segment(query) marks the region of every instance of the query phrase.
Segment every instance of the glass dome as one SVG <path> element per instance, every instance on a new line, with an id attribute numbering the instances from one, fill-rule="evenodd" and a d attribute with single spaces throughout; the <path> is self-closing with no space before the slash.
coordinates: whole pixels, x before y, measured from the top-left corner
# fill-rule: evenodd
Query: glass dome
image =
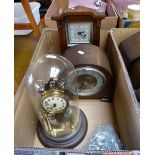
<path id="1" fill-rule="evenodd" d="M 30 97 L 34 107 L 40 123 L 38 131 L 38 136 L 42 143 L 49 147 L 60 147 L 60 143 L 70 139 L 81 128 L 80 125 L 83 119 L 80 115 L 81 111 L 78 107 L 78 97 L 76 92 L 77 88 L 76 79 L 76 73 L 73 65 L 65 58 L 59 55 L 47 54 L 49 55 L 44 55 L 33 61 L 30 66 L 26 78 L 26 86 Z M 71 86 L 74 87 L 74 95 L 71 91 L 69 85 L 73 85 Z M 72 73 L 72 77 L 70 77 L 70 73 Z M 66 147 L 63 144 L 62 147 Z M 44 134 L 44 139 L 43 137 Z M 71 146 L 66 146 L 69 147 Z M 51 145 L 52 142 L 52 146 Z"/>

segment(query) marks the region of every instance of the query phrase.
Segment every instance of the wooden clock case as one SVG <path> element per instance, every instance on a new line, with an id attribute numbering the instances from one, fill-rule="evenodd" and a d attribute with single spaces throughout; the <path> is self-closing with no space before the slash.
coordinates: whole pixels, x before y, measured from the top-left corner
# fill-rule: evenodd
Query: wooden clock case
<path id="1" fill-rule="evenodd" d="M 83 44 L 81 45 L 77 45 L 73 47 L 68 48 L 65 52 L 64 50 L 63 56 L 69 60 L 75 67 L 76 68 L 85 67 L 89 67 L 94 68 L 102 72 L 106 78 L 106 84 L 104 88 L 96 94 L 89 96 L 79 96 L 79 98 L 100 98 L 104 100 L 111 100 L 113 94 L 113 90 L 114 86 L 113 79 L 111 72 L 110 66 L 106 52 L 97 46 L 90 44 Z M 82 55 L 77 52 L 80 51 L 85 52 Z"/>
<path id="2" fill-rule="evenodd" d="M 61 50 L 63 51 L 67 49 L 68 48 L 67 41 L 67 31 L 66 24 L 72 22 L 92 22 L 93 27 L 92 30 L 92 34 L 91 43 L 95 45 L 99 46 L 100 30 L 101 25 L 101 21 L 104 17 L 105 19 L 105 14 L 102 12 L 97 12 L 96 10 L 81 6 L 78 6 L 73 9 L 68 9 L 63 12 L 62 13 L 60 8 L 59 13 L 55 14 L 55 13 L 52 14 L 51 19 L 56 21 L 57 23 L 57 24 L 59 35 L 61 46 Z"/>

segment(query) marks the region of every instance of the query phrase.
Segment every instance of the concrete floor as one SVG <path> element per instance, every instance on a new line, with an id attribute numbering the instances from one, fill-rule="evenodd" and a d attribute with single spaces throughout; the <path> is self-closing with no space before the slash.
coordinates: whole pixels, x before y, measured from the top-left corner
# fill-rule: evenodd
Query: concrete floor
<path id="1" fill-rule="evenodd" d="M 19 36 L 14 36 L 14 78 L 16 82 L 17 82 L 19 86 L 23 78 L 28 67 L 34 52 L 38 41 L 35 37 L 33 33 L 33 32 L 27 35 Z M 40 31 L 42 31 L 45 26 L 44 20 L 42 18 L 39 26 Z"/>

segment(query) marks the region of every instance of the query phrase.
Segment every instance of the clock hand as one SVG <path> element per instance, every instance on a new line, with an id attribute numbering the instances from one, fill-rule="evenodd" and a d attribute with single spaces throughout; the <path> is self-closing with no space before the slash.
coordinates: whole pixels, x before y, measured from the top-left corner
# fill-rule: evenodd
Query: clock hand
<path id="1" fill-rule="evenodd" d="M 88 84 L 90 83 L 85 82 L 85 84 L 89 89 L 92 88 L 93 84 Z"/>
<path id="2" fill-rule="evenodd" d="M 81 89 L 85 89 L 87 87 L 90 89 L 92 86 L 93 85 L 86 82 L 84 82 Z"/>
<path id="3" fill-rule="evenodd" d="M 86 87 L 86 86 L 85 82 L 84 82 L 81 89 L 85 89 Z"/>
<path id="4" fill-rule="evenodd" d="M 82 80 L 81 80 L 79 89 L 85 89 L 86 85 L 85 87 L 85 82 Z"/>
<path id="5" fill-rule="evenodd" d="M 81 35 L 82 35 L 82 33 L 86 32 L 84 31 L 80 32 L 80 31 L 76 34 Z"/>
<path id="6" fill-rule="evenodd" d="M 86 38 L 87 35 L 86 35 L 85 31 L 81 31 L 83 32 L 78 32 L 78 35 L 83 36 L 81 37 Z"/>

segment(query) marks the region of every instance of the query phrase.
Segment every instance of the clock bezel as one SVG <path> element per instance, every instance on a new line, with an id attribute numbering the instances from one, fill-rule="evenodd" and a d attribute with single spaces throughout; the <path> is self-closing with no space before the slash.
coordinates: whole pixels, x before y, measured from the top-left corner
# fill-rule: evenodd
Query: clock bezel
<path id="1" fill-rule="evenodd" d="M 99 66 L 92 64 L 78 64 L 80 65 L 75 65 L 75 69 L 79 68 L 88 67 L 99 70 L 101 72 L 103 72 L 101 73 L 105 76 L 106 80 L 105 86 L 100 89 L 100 91 L 95 93 L 96 94 L 91 95 L 81 96 L 79 96 L 79 98 L 83 98 L 84 100 L 84 98 L 89 99 L 87 98 L 91 99 L 89 98 L 94 99 L 99 98 L 105 100 L 111 100 L 113 92 L 113 85 L 114 87 L 113 79 L 109 71 L 101 66 Z"/>
<path id="2" fill-rule="evenodd" d="M 99 70 L 99 68 L 95 68 L 90 65 L 88 66 L 84 66 L 78 67 L 75 69 L 77 76 L 76 80 L 77 79 L 79 78 L 77 77 L 82 75 L 78 75 L 78 71 L 82 71 L 85 70 L 83 76 L 84 74 L 86 75 L 90 75 L 88 71 L 92 71 L 97 73 L 102 77 L 103 81 L 101 86 L 97 89 L 92 92 L 89 91 L 88 93 L 80 92 L 78 92 L 78 96 L 81 97 L 89 96 L 93 96 L 97 94 L 105 88 L 107 80 L 105 74 L 101 71 L 101 67 Z M 97 86 L 99 81 L 98 80 L 95 76 L 95 73 L 94 76 L 92 75 L 96 80 L 97 82 L 96 81 L 96 85 L 95 87 Z M 72 72 L 68 75 L 71 76 Z M 71 89 L 71 87 L 69 84 L 69 88 Z M 92 91 L 94 89 L 93 87 Z M 80 90 L 79 88 L 78 90 Z M 69 81 L 69 78 L 68 79 Z M 73 92 L 73 89 L 72 90 Z"/>

